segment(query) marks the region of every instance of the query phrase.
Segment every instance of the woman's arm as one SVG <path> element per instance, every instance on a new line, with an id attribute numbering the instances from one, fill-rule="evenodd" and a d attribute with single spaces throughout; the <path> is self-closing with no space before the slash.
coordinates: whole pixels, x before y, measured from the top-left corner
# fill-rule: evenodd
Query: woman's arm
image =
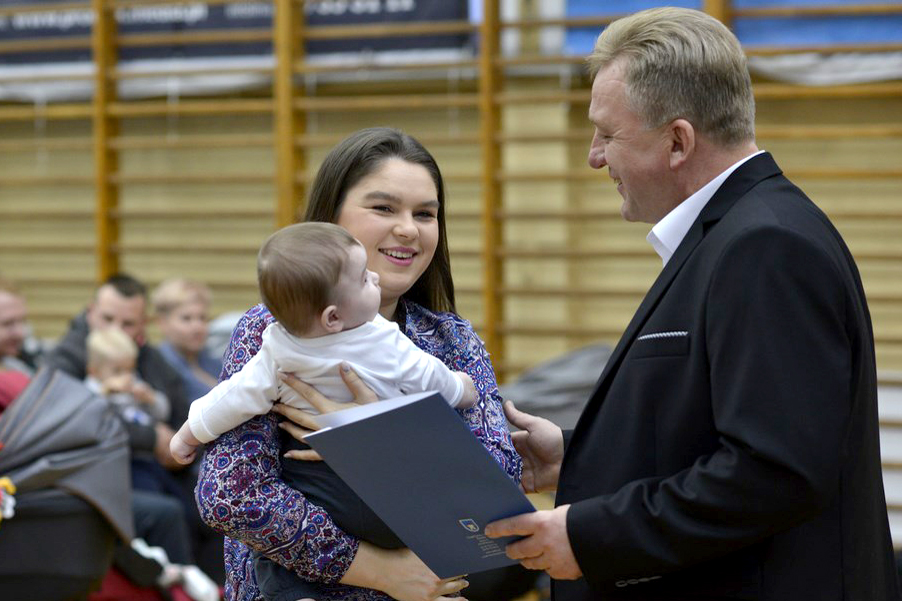
<path id="1" fill-rule="evenodd" d="M 213 528 L 284 565 L 310 581 L 339 582 L 351 564 L 357 551 L 358 541 L 340 530 L 323 509 L 308 502 L 302 495 L 285 484 L 281 478 L 278 428 L 275 416 L 268 414 L 253 419 L 218 438 L 209 445 L 202 460 L 196 495 L 202 519 Z M 271 318 L 259 305 L 244 315 L 235 329 L 225 357 L 223 379 L 239 370 L 260 348 L 262 333 Z M 234 553 L 242 550 L 235 545 L 229 545 Z"/>

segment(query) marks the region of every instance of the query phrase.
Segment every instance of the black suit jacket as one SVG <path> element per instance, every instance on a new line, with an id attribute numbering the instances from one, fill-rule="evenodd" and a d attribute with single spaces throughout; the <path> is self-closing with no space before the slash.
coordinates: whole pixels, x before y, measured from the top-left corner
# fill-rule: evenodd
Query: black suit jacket
<path id="1" fill-rule="evenodd" d="M 556 501 L 570 506 L 566 528 L 584 579 L 554 582 L 554 599 L 562 601 L 632 598 L 679 600 L 713 599 L 878 601 L 899 599 L 881 475 L 876 394 L 876 372 L 870 318 L 857 268 L 847 248 L 824 214 L 783 175 L 769 154 L 755 156 L 734 172 L 714 195 L 648 293 L 609 360 L 575 429 L 568 436 Z"/>

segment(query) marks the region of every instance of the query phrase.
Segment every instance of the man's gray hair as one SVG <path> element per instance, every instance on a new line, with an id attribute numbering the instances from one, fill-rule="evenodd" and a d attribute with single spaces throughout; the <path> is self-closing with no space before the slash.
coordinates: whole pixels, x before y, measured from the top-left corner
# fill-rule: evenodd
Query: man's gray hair
<path id="1" fill-rule="evenodd" d="M 620 61 L 625 71 L 628 100 L 647 128 L 654 129 L 679 118 L 688 120 L 695 129 L 723 146 L 734 146 L 754 139 L 754 123 L 755 107 L 745 55 L 737 38 L 719 21 L 703 12 L 682 8 L 666 7 L 645 10 L 614 21 L 601 33 L 587 61 L 593 78 L 598 72 L 616 61 Z"/>

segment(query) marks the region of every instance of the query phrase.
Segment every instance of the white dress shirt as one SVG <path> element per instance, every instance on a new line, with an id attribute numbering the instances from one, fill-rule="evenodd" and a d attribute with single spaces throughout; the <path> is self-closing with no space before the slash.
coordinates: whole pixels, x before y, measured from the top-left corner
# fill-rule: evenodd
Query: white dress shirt
<path id="1" fill-rule="evenodd" d="M 647 240 L 661 258 L 665 266 L 673 255 L 687 233 L 703 209 L 726 179 L 738 168 L 747 161 L 765 151 L 760 150 L 733 164 L 677 206 L 654 226 L 647 236 Z"/>

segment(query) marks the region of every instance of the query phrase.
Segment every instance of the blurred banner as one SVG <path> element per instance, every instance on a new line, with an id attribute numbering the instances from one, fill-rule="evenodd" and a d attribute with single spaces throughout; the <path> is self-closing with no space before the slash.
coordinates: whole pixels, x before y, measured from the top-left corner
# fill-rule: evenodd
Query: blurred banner
<path id="1" fill-rule="evenodd" d="M 274 8 L 273 1 L 222 4 L 202 2 L 132 6 L 115 10 L 120 33 L 166 33 L 220 30 L 265 30 L 271 28 Z M 467 0 L 321 0 L 303 5 L 308 25 L 363 25 L 367 24 L 450 21 L 465 21 L 469 18 Z M 32 0 L 25 11 L 0 13 L 0 41 L 81 38 L 90 35 L 94 15 L 82 2 L 72 3 L 79 8 L 64 10 L 59 0 Z M 312 55 L 330 53 L 364 53 L 397 50 L 460 48 L 470 42 L 468 35 L 420 35 L 416 36 L 313 41 L 307 44 L 307 52 Z M 159 47 L 124 47 L 120 53 L 120 60 L 210 58 L 214 57 L 272 55 L 270 42 L 239 43 L 200 44 Z M 90 61 L 90 49 L 0 53 L 0 65 L 12 65 Z M 7 10 L 23 3 L 19 1 L 0 0 L 0 6 Z M 49 5 L 46 11 L 33 9 L 42 4 Z"/>

